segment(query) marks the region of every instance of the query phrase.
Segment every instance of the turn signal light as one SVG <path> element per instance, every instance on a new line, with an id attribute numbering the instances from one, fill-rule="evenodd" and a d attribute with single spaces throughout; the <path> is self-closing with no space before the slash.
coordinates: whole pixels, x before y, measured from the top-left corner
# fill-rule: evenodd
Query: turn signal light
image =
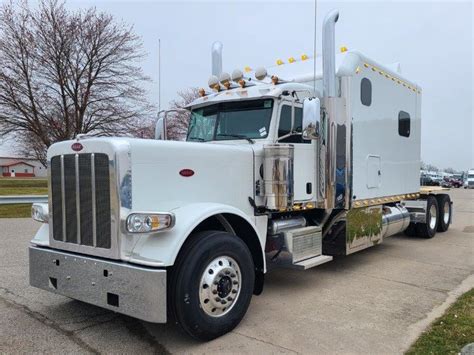
<path id="1" fill-rule="evenodd" d="M 153 232 L 173 228 L 175 219 L 173 214 L 169 213 L 131 213 L 127 218 L 127 228 L 128 232 L 133 233 L 146 233 Z"/>

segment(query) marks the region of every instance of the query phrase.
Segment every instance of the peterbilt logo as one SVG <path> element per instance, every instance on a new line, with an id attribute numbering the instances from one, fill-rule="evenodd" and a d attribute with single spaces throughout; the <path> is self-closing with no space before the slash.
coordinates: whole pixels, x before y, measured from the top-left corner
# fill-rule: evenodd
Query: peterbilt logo
<path id="1" fill-rule="evenodd" d="M 83 149 L 83 145 L 81 143 L 77 142 L 75 143 L 73 143 L 71 147 L 73 149 L 71 150 L 77 151 L 81 151 Z"/>

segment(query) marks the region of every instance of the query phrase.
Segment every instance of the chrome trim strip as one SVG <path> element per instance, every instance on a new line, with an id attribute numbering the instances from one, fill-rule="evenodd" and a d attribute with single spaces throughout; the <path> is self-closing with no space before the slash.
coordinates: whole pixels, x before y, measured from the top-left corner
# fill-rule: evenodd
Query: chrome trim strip
<path id="1" fill-rule="evenodd" d="M 81 227 L 80 223 L 81 221 L 80 217 L 81 213 L 80 204 L 80 187 L 79 160 L 79 154 L 75 154 L 75 179 L 76 201 L 76 217 L 77 229 L 76 227 L 77 235 L 77 244 L 81 245 Z"/>
<path id="2" fill-rule="evenodd" d="M 131 210 L 132 204 L 132 189 L 131 147 L 127 140 L 111 140 L 106 138 L 98 139 L 87 139 L 87 147 L 84 148 L 84 153 L 102 153 L 107 155 L 109 160 L 110 192 L 111 242 L 111 248 L 102 248 L 91 245 L 80 245 L 59 240 L 54 240 L 51 232 L 50 247 L 72 252 L 97 256 L 106 258 L 127 260 L 128 256 L 131 252 L 132 246 L 125 237 L 127 233 L 126 230 L 125 220 Z M 65 150 L 63 154 L 76 154 Z M 54 156 L 50 149 L 49 158 Z"/>
<path id="3" fill-rule="evenodd" d="M 93 247 L 97 247 L 97 233 L 96 212 L 96 194 L 95 173 L 95 155 L 93 152 L 91 155 L 91 174 L 92 206 L 92 221 L 93 227 L 92 225 L 93 231 Z"/>
<path id="4" fill-rule="evenodd" d="M 64 166 L 64 155 L 61 155 L 60 159 L 61 165 L 61 193 L 62 215 L 62 232 L 63 236 L 62 241 L 65 242 L 66 240 L 66 216 L 65 195 L 65 187 Z"/>

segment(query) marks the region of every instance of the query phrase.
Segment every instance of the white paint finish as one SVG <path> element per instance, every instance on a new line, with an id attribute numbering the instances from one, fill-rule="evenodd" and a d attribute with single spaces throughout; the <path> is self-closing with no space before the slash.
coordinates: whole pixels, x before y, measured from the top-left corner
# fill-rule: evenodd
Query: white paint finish
<path id="1" fill-rule="evenodd" d="M 159 210 L 168 211 L 174 208 L 194 203 L 218 203 L 232 206 L 252 216 L 253 211 L 248 201 L 248 197 L 254 197 L 253 180 L 253 150 L 249 144 L 236 145 L 167 141 L 130 139 L 132 170 L 132 208 L 136 211 L 155 211 Z M 194 175 L 190 177 L 183 177 L 178 173 L 183 169 L 190 169 L 194 171 Z"/>
<path id="2" fill-rule="evenodd" d="M 359 64 L 360 72 L 352 77 L 351 101 L 353 138 L 352 182 L 353 190 L 352 195 L 359 199 L 370 198 L 415 192 L 419 191 L 420 143 L 421 133 L 420 100 L 421 95 L 375 71 L 364 67 L 365 60 Z M 381 164 L 380 188 L 371 188 L 372 183 L 367 180 L 368 169 L 367 160 L 368 155 L 380 156 Z M 360 84 L 363 77 L 370 79 L 372 86 L 372 102 L 370 107 L 362 105 L 360 98 Z M 401 110 L 409 113 L 411 118 L 410 137 L 400 136 L 398 132 L 398 115 Z M 397 74 L 393 73 L 395 77 L 400 78 Z"/>
<path id="3" fill-rule="evenodd" d="M 38 223 L 40 224 L 40 228 L 39 228 L 31 242 L 32 244 L 40 246 L 49 246 L 49 225 L 50 224 L 37 222 Z"/>
<path id="4" fill-rule="evenodd" d="M 217 203 L 203 202 L 186 204 L 181 207 L 172 210 L 176 218 L 176 225 L 169 231 L 147 235 L 137 236 L 138 241 L 128 261 L 138 264 L 152 266 L 166 266 L 173 265 L 174 261 L 180 250 L 182 245 L 196 226 L 208 217 L 218 214 L 227 213 L 237 215 L 248 222 L 259 236 L 259 241 L 263 252 L 265 243 L 266 229 L 265 220 L 260 219 L 257 228 L 255 224 L 255 217 L 251 217 L 240 210 L 234 207 Z"/>
<path id="5" fill-rule="evenodd" d="M 367 158 L 367 188 L 370 189 L 379 188 L 381 183 L 381 161 L 380 156 L 372 155 L 368 155 Z"/>
<path id="6" fill-rule="evenodd" d="M 299 202 L 315 200 L 316 172 L 316 141 L 312 141 L 308 143 L 289 143 L 294 145 L 294 201 Z M 277 119 L 273 120 L 279 125 L 281 118 L 281 111 L 285 105 L 291 107 L 292 103 L 286 100 L 279 105 L 279 107 Z M 307 195 L 306 191 L 306 183 L 312 183 L 312 193 Z M 302 104 L 295 104 L 295 107 L 302 108 Z M 278 136 L 278 128 L 275 128 L 275 135 Z"/>
<path id="7" fill-rule="evenodd" d="M 316 144 L 314 140 L 311 144 L 294 144 L 294 202 L 309 201 L 313 201 L 316 199 L 315 194 L 317 185 L 316 184 Z M 312 193 L 307 195 L 306 191 L 306 183 L 312 183 Z"/>

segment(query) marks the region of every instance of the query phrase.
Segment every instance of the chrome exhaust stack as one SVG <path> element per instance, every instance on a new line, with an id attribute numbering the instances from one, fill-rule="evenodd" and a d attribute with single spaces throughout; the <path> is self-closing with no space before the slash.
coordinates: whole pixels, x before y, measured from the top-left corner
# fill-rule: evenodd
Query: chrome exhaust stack
<path id="1" fill-rule="evenodd" d="M 335 25 L 339 17 L 339 10 L 331 10 L 326 16 L 324 20 L 323 27 L 322 47 L 323 53 L 322 61 L 323 71 L 323 94 L 324 98 L 332 97 L 336 97 L 336 81 L 335 58 Z"/>
<path id="2" fill-rule="evenodd" d="M 222 55 L 223 45 L 221 42 L 217 41 L 212 44 L 211 57 L 212 62 L 212 66 L 211 70 L 213 75 L 219 78 L 222 73 Z"/>

